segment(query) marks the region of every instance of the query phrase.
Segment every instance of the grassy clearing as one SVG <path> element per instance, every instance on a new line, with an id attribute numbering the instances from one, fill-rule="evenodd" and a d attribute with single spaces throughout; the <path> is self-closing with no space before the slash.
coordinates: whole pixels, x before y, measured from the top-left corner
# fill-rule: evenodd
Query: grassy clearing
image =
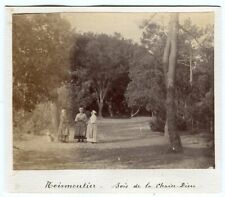
<path id="1" fill-rule="evenodd" d="M 214 158 L 210 151 L 206 134 L 197 134 L 193 135 L 183 134 L 181 138 L 184 148 L 184 154 L 174 154 L 168 152 L 168 144 L 162 134 L 157 132 L 150 132 L 148 124 L 148 118 L 144 117 L 137 117 L 139 118 L 127 119 L 103 119 L 98 121 L 98 139 L 99 143 L 95 144 L 85 143 L 77 143 L 73 141 L 73 130 L 71 127 L 70 143 L 66 143 L 48 142 L 46 136 L 23 135 L 23 138 L 18 141 L 14 139 L 14 169 L 20 170 L 37 169 L 41 170 L 54 169 L 161 169 L 165 168 L 170 169 L 179 169 L 177 168 L 191 169 L 208 168 L 214 166 Z"/>

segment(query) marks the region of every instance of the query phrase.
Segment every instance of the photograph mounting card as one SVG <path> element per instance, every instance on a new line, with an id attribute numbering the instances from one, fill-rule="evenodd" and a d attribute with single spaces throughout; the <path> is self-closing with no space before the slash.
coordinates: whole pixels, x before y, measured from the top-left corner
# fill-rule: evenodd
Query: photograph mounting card
<path id="1" fill-rule="evenodd" d="M 104 192 L 159 193 L 179 192 L 184 193 L 221 192 L 221 134 L 219 89 L 221 65 L 220 61 L 221 51 L 220 7 L 68 7 L 35 7 L 6 7 L 6 60 L 7 126 L 7 184 L 9 192 L 19 192 L 100 193 Z"/>

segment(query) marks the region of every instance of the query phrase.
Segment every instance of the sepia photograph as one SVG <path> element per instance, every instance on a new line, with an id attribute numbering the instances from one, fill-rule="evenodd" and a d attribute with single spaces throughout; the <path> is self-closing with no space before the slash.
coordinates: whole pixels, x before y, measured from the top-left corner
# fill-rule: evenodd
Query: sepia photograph
<path id="1" fill-rule="evenodd" d="M 215 132 L 214 95 L 214 30 L 215 12 L 181 12 L 175 12 L 90 12 L 12 13 L 12 33 L 13 117 L 13 170 L 65 170 L 88 169 L 212 169 L 216 168 L 215 159 Z"/>

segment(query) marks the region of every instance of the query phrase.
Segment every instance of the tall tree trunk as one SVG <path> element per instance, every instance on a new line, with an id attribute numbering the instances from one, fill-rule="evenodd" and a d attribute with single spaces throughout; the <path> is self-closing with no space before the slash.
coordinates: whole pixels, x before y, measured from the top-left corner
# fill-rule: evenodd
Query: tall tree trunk
<path id="1" fill-rule="evenodd" d="M 98 109 L 99 109 L 98 114 L 101 119 L 102 117 L 102 110 L 104 105 L 104 101 L 106 97 L 109 87 L 110 84 L 108 83 L 106 83 L 106 85 L 101 86 L 97 86 L 99 87 L 95 89 L 97 97 Z"/>
<path id="2" fill-rule="evenodd" d="M 166 96 L 166 120 L 165 133 L 168 132 L 168 134 L 170 145 L 171 150 L 175 152 L 181 152 L 182 150 L 181 140 L 176 128 L 176 116 L 175 95 L 175 88 L 174 88 L 176 69 L 177 49 L 177 45 L 178 23 L 178 13 L 172 13 L 171 15 L 169 27 L 169 33 L 168 35 L 166 47 L 165 47 L 163 59 L 165 76 L 166 84 L 167 95 Z M 165 58 L 168 57 L 168 61 L 167 62 Z M 169 49 L 165 48 L 169 45 Z M 169 54 L 164 54 L 167 53 Z"/>
<path id="3" fill-rule="evenodd" d="M 102 111 L 104 103 L 104 98 L 102 88 L 99 92 L 98 101 L 98 110 L 99 108 L 98 114 L 101 119 L 102 117 Z"/>
<path id="4" fill-rule="evenodd" d="M 192 86 L 193 77 L 193 73 L 192 62 L 192 49 L 190 44 L 190 57 L 189 61 L 190 69 L 190 85 Z"/>
<path id="5" fill-rule="evenodd" d="M 169 29 L 167 37 L 166 44 L 164 49 L 163 58 L 162 62 L 163 62 L 164 77 L 165 83 L 166 88 L 167 86 L 167 79 L 168 81 L 167 77 L 168 67 L 169 57 L 170 51 L 171 41 L 170 43 L 171 37 L 171 24 L 170 26 L 171 20 L 169 23 Z M 166 119 L 164 129 L 164 136 L 167 138 L 169 138 L 168 129 L 168 121 L 166 117 Z"/>
<path id="6" fill-rule="evenodd" d="M 164 136 L 167 138 L 169 138 L 168 127 L 168 120 L 167 118 L 165 123 L 164 130 Z"/>

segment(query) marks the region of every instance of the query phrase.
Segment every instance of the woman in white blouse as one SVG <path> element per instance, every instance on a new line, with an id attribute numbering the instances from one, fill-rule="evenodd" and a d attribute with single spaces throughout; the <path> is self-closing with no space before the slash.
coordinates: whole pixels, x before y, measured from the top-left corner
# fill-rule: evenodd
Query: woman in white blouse
<path id="1" fill-rule="evenodd" d="M 96 112 L 94 109 L 91 113 L 91 116 L 88 122 L 87 131 L 87 141 L 89 142 L 96 143 L 97 141 L 97 119 Z"/>

